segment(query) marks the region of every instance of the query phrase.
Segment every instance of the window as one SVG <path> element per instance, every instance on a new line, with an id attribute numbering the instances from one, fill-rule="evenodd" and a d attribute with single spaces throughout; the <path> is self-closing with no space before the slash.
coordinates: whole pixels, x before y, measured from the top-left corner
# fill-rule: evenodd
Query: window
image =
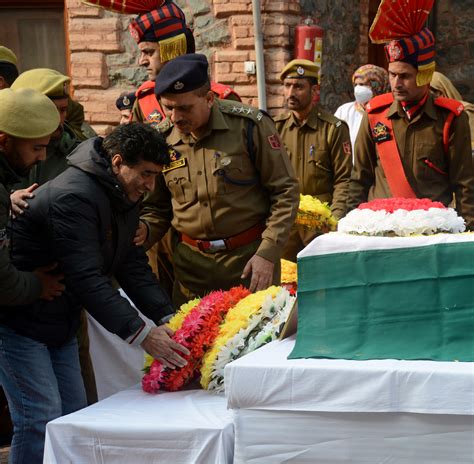
<path id="1" fill-rule="evenodd" d="M 44 67 L 55 69 L 67 75 L 67 65 L 64 26 L 64 2 L 55 0 L 45 1 L 24 1 L 20 0 L 10 1 L 0 0 L 0 44 L 11 48 L 18 57 L 18 65 L 20 72 L 33 68 Z"/>

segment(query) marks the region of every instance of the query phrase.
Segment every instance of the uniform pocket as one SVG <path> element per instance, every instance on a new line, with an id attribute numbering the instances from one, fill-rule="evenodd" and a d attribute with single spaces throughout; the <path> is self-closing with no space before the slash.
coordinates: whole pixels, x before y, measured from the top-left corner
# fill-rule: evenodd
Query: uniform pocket
<path id="1" fill-rule="evenodd" d="M 308 162 L 311 167 L 316 170 L 316 169 L 321 170 L 325 172 L 331 173 L 332 172 L 327 152 L 326 150 L 315 150 L 314 155 L 309 157 Z"/>
<path id="2" fill-rule="evenodd" d="M 258 181 L 255 170 L 251 164 L 250 160 L 243 159 L 243 155 L 221 155 L 215 158 L 214 165 L 212 173 L 216 180 L 218 193 L 223 194 L 229 194 L 245 186 L 256 184 Z"/>
<path id="3" fill-rule="evenodd" d="M 180 204 L 189 202 L 193 200 L 195 196 L 190 179 L 189 167 L 186 163 L 186 165 L 178 168 L 172 169 L 164 173 L 165 182 L 173 197 Z"/>
<path id="4" fill-rule="evenodd" d="M 437 175 L 446 176 L 448 175 L 448 165 L 447 165 L 442 145 L 432 144 L 424 144 L 420 144 L 420 149 L 417 155 L 417 162 L 423 166 L 422 170 L 426 173 L 426 175 L 430 176 L 436 173 Z"/>

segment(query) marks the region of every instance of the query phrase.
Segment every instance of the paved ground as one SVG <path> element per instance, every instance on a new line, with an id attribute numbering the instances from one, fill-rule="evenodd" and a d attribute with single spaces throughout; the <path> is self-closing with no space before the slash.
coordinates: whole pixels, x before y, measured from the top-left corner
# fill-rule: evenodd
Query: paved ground
<path id="1" fill-rule="evenodd" d="M 1 447 L 0 450 L 0 464 L 8 464 L 8 461 L 9 447 Z"/>

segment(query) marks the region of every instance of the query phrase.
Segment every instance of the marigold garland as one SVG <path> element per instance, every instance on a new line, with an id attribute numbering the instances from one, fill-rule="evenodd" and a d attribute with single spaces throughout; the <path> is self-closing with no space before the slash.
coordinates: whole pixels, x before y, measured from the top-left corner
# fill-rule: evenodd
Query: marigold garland
<path id="1" fill-rule="evenodd" d="M 176 329 L 173 339 L 190 350 L 189 356 L 182 356 L 187 360 L 187 365 L 180 369 L 168 369 L 155 359 L 151 364 L 149 373 L 144 375 L 142 382 L 143 391 L 154 393 L 161 389 L 176 391 L 192 379 L 199 370 L 204 353 L 211 345 L 219 331 L 219 326 L 225 314 L 243 298 L 251 293 L 243 287 L 236 287 L 226 292 L 215 291 L 200 300 L 193 308 L 190 304 L 189 312 L 185 317 L 180 328 Z"/>
<path id="2" fill-rule="evenodd" d="M 301 225 L 306 229 L 311 230 L 317 230 L 323 232 L 328 232 L 336 229 L 337 221 L 332 215 L 330 208 L 326 202 L 322 202 L 318 199 L 310 195 L 306 195 L 300 194 L 300 202 L 295 223 Z"/>
<path id="3" fill-rule="evenodd" d="M 273 299 L 282 288 L 273 286 L 266 289 L 249 295 L 228 311 L 224 322 L 221 326 L 218 335 L 214 341 L 212 347 L 204 356 L 202 361 L 201 376 L 201 385 L 207 389 L 211 379 L 211 374 L 218 355 L 220 351 L 230 339 L 238 333 L 240 329 L 247 327 L 250 318 L 261 310 L 263 303 L 269 295 Z"/>

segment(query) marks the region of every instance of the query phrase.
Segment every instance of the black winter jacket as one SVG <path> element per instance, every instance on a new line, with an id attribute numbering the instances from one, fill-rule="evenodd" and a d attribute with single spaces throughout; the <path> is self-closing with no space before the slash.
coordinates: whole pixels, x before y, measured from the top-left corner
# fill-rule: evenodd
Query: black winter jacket
<path id="1" fill-rule="evenodd" d="M 58 262 L 58 272 L 64 273 L 66 289 L 63 295 L 51 301 L 38 300 L 37 302 L 0 311 L 0 322 L 12 328 L 19 333 L 51 346 L 60 346 L 76 335 L 81 307 L 86 308 L 95 319 L 111 332 L 125 339 L 137 332 L 144 324 L 137 312 L 114 288 L 111 282 L 112 275 L 141 312 L 157 323 L 166 315 L 173 311 L 169 300 L 149 267 L 144 249 L 133 244 L 133 239 L 138 225 L 139 205 L 128 200 L 112 172 L 109 160 L 101 151 L 102 139 L 97 137 L 83 142 L 69 157 L 69 168 L 53 180 L 40 187 L 35 193 L 35 198 L 29 201 L 30 206 L 22 216 L 12 222 L 11 231 L 12 261 L 20 270 L 29 271 L 52 262 Z"/>

